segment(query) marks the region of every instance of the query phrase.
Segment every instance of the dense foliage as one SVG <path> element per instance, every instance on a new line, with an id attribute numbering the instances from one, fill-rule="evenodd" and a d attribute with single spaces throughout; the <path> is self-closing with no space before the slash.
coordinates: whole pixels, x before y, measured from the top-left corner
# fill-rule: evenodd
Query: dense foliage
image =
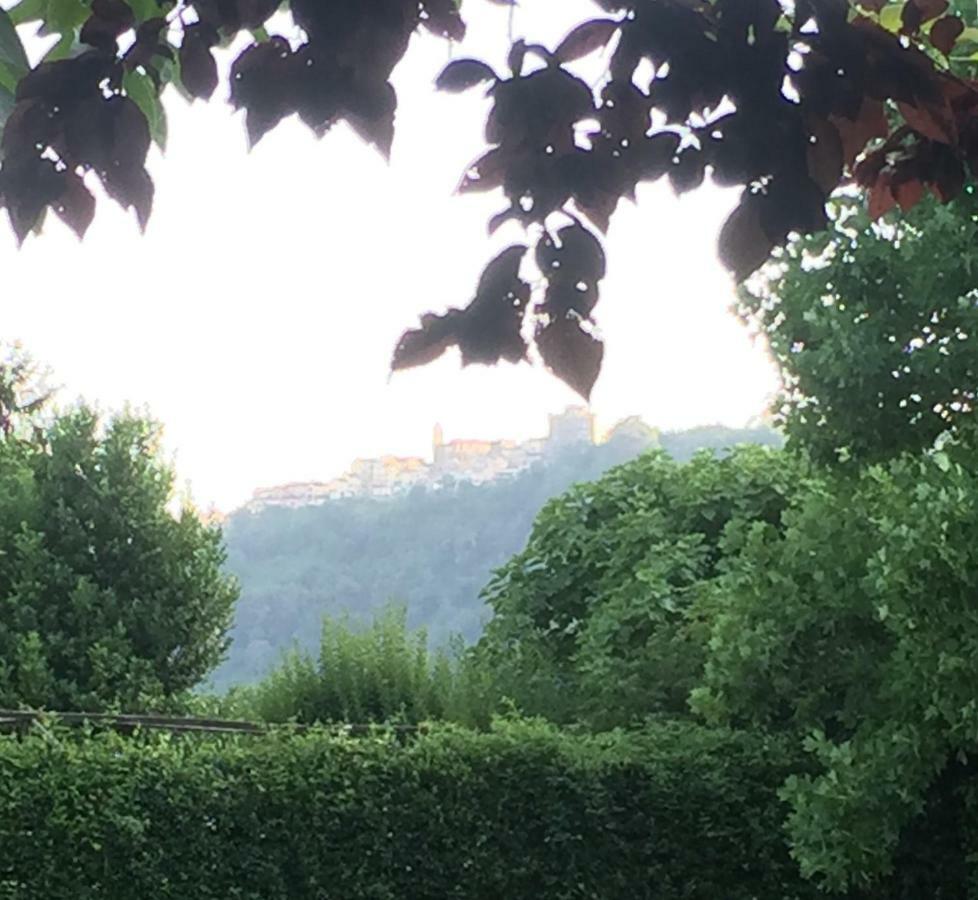
<path id="1" fill-rule="evenodd" d="M 701 605 L 703 595 L 731 563 L 721 548 L 726 531 L 762 521 L 777 529 L 789 499 L 807 476 L 807 466 L 779 452 L 747 447 L 722 460 L 706 452 L 681 465 L 660 453 L 649 453 L 590 484 L 579 485 L 546 506 L 537 519 L 526 548 L 497 572 L 483 594 L 494 612 L 477 652 L 484 666 L 498 675 L 501 690 L 513 697 L 522 710 L 566 721 L 586 721 L 596 726 L 626 725 L 653 713 L 686 714 L 688 693 L 698 683 L 706 654 L 707 612 Z"/>
<path id="2" fill-rule="evenodd" d="M 454 634 L 473 642 L 490 612 L 478 595 L 494 570 L 522 548 L 540 507 L 575 483 L 594 479 L 609 468 L 634 457 L 648 445 L 623 436 L 600 446 L 569 448 L 538 467 L 514 477 L 477 485 L 462 483 L 436 491 L 417 490 L 389 498 L 352 498 L 332 501 L 319 507 L 240 512 L 229 518 L 224 531 L 228 549 L 228 568 L 240 579 L 242 594 L 236 608 L 229 659 L 215 674 L 214 683 L 221 686 L 251 681 L 263 675 L 294 641 L 304 650 L 316 650 L 323 615 L 340 619 L 345 613 L 362 622 L 393 599 L 407 608 L 410 627 L 424 627 L 434 645 L 443 645 Z M 727 447 L 740 442 L 780 443 L 779 435 L 767 428 L 735 429 L 712 426 L 660 435 L 661 447 L 678 458 L 688 458 L 695 447 Z"/>
<path id="3" fill-rule="evenodd" d="M 493 715 L 505 706 L 490 672 L 483 671 L 461 646 L 431 650 L 425 630 L 409 631 L 404 608 L 390 606 L 375 614 L 369 625 L 356 627 L 347 619 L 324 618 L 317 654 L 292 649 L 267 676 L 256 684 L 230 691 L 221 701 L 225 715 L 273 723 L 394 723 L 414 725 L 432 721 L 448 721 L 479 728 L 487 728 Z"/>
<path id="4" fill-rule="evenodd" d="M 943 202 L 955 197 L 969 177 L 978 148 L 977 92 L 968 61 L 978 35 L 946 0 L 803 0 L 720 0 L 693 4 L 667 0 L 595 0 L 605 16 L 580 23 L 555 47 L 544 47 L 529 34 L 513 42 L 505 72 L 473 59 L 452 60 L 438 79 L 439 88 L 455 92 L 485 85 L 490 102 L 483 154 L 466 173 L 460 190 L 501 190 L 506 202 L 489 229 L 515 219 L 534 241 L 539 290 L 520 272 L 530 246 L 514 244 L 487 265 L 471 305 L 442 315 L 428 314 L 395 348 L 394 368 L 424 364 L 456 344 L 465 363 L 526 359 L 532 346 L 551 370 L 586 396 L 596 379 L 604 352 L 592 318 L 606 262 L 594 230 L 605 230 L 621 199 L 634 196 L 638 183 L 667 176 L 677 192 L 695 189 L 706 179 L 743 188 L 742 198 L 720 235 L 720 256 L 739 278 L 755 270 L 791 232 L 818 232 L 826 223 L 824 202 L 843 179 L 854 178 L 867 189 L 873 217 L 898 204 L 911 208 L 928 189 Z M 342 120 L 382 153 L 390 153 L 398 100 L 390 76 L 419 28 L 458 41 L 466 26 L 456 0 L 291 0 L 22 0 L 0 14 L 0 196 L 21 242 L 50 209 L 82 236 L 95 216 L 94 178 L 145 226 L 152 208 L 154 185 L 144 165 L 151 141 L 166 138 L 161 93 L 171 83 L 191 98 L 210 98 L 220 82 L 214 48 L 247 29 L 254 39 L 232 62 L 230 100 L 244 111 L 251 143 L 294 114 L 320 136 Z M 42 62 L 32 69 L 14 24 L 33 23 L 60 38 Z M 592 84 L 582 78 L 578 62 L 603 47 L 609 50 L 608 70 Z M 300 37 L 293 41 L 265 29 L 283 7 Z"/>
<path id="5" fill-rule="evenodd" d="M 739 313 L 751 326 L 765 336 L 782 371 L 785 387 L 777 417 L 790 439 L 820 459 L 871 461 L 930 446 L 942 432 L 968 425 L 973 416 L 978 367 L 973 347 L 978 331 L 978 306 L 975 301 L 976 243 L 978 239 L 978 195 L 970 187 L 945 207 L 928 200 L 886 227 L 872 223 L 857 205 L 841 200 L 833 204 L 833 224 L 828 235 L 795 240 L 740 294 Z"/>
<path id="6" fill-rule="evenodd" d="M 173 473 L 158 451 L 159 426 L 138 417 L 121 414 L 103 425 L 95 412 L 82 408 L 57 416 L 28 440 L 9 435 L 0 441 L 0 705 L 94 710 L 109 707 L 139 708 L 192 688 L 219 662 L 226 647 L 226 633 L 237 591 L 234 581 L 222 571 L 224 553 L 219 532 L 201 522 L 188 506 L 178 515 L 172 514 Z"/>
<path id="7" fill-rule="evenodd" d="M 822 766 L 818 776 L 792 779 L 785 790 L 793 808 L 789 827 L 804 871 L 825 874 L 833 885 L 871 876 L 888 869 L 902 828 L 924 807 L 930 791 L 942 786 L 950 770 L 974 784 L 972 758 L 978 750 L 978 613 L 973 602 L 978 588 L 978 483 L 973 452 L 961 452 L 962 463 L 942 451 L 929 457 L 904 457 L 888 465 L 868 468 L 856 476 L 826 475 L 817 486 L 795 492 L 778 528 L 759 520 L 727 531 L 724 549 L 738 561 L 715 587 L 718 596 L 711 626 L 705 685 L 695 693 L 695 706 L 711 718 L 808 735 L 806 743 Z"/>
<path id="8" fill-rule="evenodd" d="M 573 738 L 535 724 L 499 724 L 490 734 L 441 729 L 400 742 L 390 737 L 353 739 L 317 733 L 245 738 L 125 738 L 104 734 L 79 739 L 51 732 L 0 741 L 0 894 L 32 900 L 127 900 L 133 897 L 263 900 L 315 898 L 517 898 L 748 900 L 760 897 L 793 900 L 823 896 L 798 876 L 779 828 L 784 812 L 776 787 L 798 763 L 797 755 L 776 739 L 676 725 L 630 735 Z"/>

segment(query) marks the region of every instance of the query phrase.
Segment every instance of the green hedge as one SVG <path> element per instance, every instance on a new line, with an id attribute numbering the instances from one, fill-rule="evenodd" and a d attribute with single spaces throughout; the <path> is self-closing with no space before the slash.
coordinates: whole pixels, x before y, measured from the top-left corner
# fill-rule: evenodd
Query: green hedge
<path id="1" fill-rule="evenodd" d="M 392 737 L 345 738 L 316 733 L 233 738 L 90 735 L 45 732 L 0 739 L 0 898 L 51 900 L 148 900 L 152 898 L 269 900 L 306 898 L 348 900 L 628 898 L 728 900 L 784 900 L 824 896 L 799 878 L 782 839 L 783 809 L 775 794 L 792 762 L 782 749 L 757 737 L 668 725 L 635 735 L 575 738 L 534 723 L 505 723 L 486 734 L 443 729 L 400 743 Z"/>

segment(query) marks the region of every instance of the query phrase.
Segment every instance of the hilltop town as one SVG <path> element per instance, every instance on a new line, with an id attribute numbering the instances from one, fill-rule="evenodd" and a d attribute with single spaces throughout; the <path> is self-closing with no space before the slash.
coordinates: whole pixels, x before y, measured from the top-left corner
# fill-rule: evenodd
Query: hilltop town
<path id="1" fill-rule="evenodd" d="M 658 443 L 658 433 L 636 417 L 624 419 L 598 441 L 594 417 L 585 407 L 569 407 L 564 412 L 550 416 L 546 436 L 528 441 L 462 439 L 445 441 L 441 425 L 434 426 L 431 458 L 386 456 L 354 460 L 348 472 L 327 482 L 302 482 L 257 489 L 244 509 L 257 512 L 268 507 L 299 507 L 322 504 L 334 499 L 349 497 L 387 497 L 418 486 L 435 488 L 454 481 L 463 481 L 478 484 L 520 472 L 562 450 L 577 445 L 593 445 L 617 438 L 630 438 L 649 446 Z"/>

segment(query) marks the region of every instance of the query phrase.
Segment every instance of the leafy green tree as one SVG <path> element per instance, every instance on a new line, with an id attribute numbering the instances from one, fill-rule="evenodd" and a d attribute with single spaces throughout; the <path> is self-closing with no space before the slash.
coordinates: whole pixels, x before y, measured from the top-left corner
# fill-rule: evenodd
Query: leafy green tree
<path id="1" fill-rule="evenodd" d="M 5 346 L 0 343 L 0 436 L 8 438 L 16 434 L 22 436 L 39 423 L 42 412 L 56 393 L 49 383 L 49 373 L 18 343 Z"/>
<path id="2" fill-rule="evenodd" d="M 791 493 L 807 475 L 807 465 L 784 454 L 759 448 L 743 448 L 720 460 L 705 452 L 685 464 L 677 464 L 660 452 L 650 453 L 550 502 L 538 517 L 526 548 L 497 572 L 483 594 L 494 612 L 476 652 L 485 667 L 496 673 L 501 692 L 508 693 L 524 711 L 567 721 L 584 721 L 600 727 L 627 724 L 654 713 L 688 714 L 687 696 L 699 679 L 705 658 L 707 622 L 702 618 L 701 599 L 729 564 L 722 549 L 725 532 L 761 521 L 776 529 Z"/>
<path id="3" fill-rule="evenodd" d="M 827 236 L 801 238 L 789 244 L 756 279 L 740 292 L 739 315 L 767 338 L 784 379 L 785 389 L 777 416 L 788 437 L 820 460 L 876 460 L 931 446 L 942 432 L 971 426 L 978 387 L 978 304 L 975 293 L 975 273 L 978 260 L 978 193 L 970 186 L 946 207 L 928 199 L 894 222 L 875 223 L 851 200 L 833 203 L 833 223 Z"/>
<path id="4" fill-rule="evenodd" d="M 779 528 L 765 521 L 743 522 L 726 532 L 722 548 L 732 565 L 714 584 L 704 685 L 693 693 L 694 707 L 714 721 L 797 732 L 818 761 L 820 773 L 790 778 L 783 793 L 793 807 L 788 826 L 803 870 L 839 887 L 878 877 L 892 867 L 902 833 L 929 804 L 937 812 L 954 801 L 948 786 L 970 784 L 972 803 L 976 784 L 972 759 L 978 748 L 978 615 L 974 602 L 978 586 L 978 487 L 973 448 L 955 447 L 929 455 L 908 455 L 886 465 L 871 466 L 854 475 L 827 472 L 793 492 Z M 966 839 L 964 819 L 952 843 Z M 943 865 L 956 861 L 951 851 Z"/>
<path id="5" fill-rule="evenodd" d="M 188 505 L 173 514 L 174 476 L 159 450 L 159 426 L 129 414 L 116 416 L 103 427 L 96 412 L 82 408 L 58 416 L 43 432 L 43 442 L 0 440 L 0 705 L 64 709 L 143 708 L 192 688 L 219 662 L 227 644 L 226 632 L 237 590 L 234 580 L 222 571 L 224 552 L 219 531 L 203 523 Z"/>

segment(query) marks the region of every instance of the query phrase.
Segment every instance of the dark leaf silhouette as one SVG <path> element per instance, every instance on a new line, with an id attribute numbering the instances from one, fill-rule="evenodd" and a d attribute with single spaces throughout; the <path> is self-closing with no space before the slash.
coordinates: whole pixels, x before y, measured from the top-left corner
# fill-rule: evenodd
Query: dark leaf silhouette
<path id="1" fill-rule="evenodd" d="M 438 89 L 451 92 L 460 92 L 473 87 L 481 83 L 495 80 L 497 76 L 493 69 L 487 64 L 478 60 L 470 59 L 461 59 L 450 62 L 437 78 L 436 85 Z"/>
<path id="2" fill-rule="evenodd" d="M 218 85 L 218 75 L 216 61 L 210 49 L 218 42 L 219 37 L 215 27 L 205 23 L 196 23 L 186 27 L 179 53 L 181 77 L 184 86 L 191 96 L 202 99 L 209 99 Z"/>
<path id="3" fill-rule="evenodd" d="M 927 22 L 942 16 L 947 10 L 949 5 L 948 0 L 910 0 L 919 11 L 922 22 Z"/>
<path id="4" fill-rule="evenodd" d="M 134 15 L 129 5 L 121 0 L 95 0 L 92 4 L 92 14 L 82 26 L 79 37 L 81 42 L 107 51 L 115 51 L 117 37 L 133 27 Z"/>
<path id="5" fill-rule="evenodd" d="M 919 133 L 932 140 L 947 144 L 955 144 L 957 137 L 957 131 L 953 113 L 946 100 L 941 96 L 940 102 L 916 104 L 901 102 L 897 104 L 900 112 L 909 126 Z"/>
<path id="6" fill-rule="evenodd" d="M 58 216 L 76 233 L 79 238 L 83 237 L 94 219 L 96 207 L 95 199 L 82 180 L 78 175 L 72 172 L 65 172 L 63 191 L 54 203 L 53 207 Z"/>
<path id="7" fill-rule="evenodd" d="M 614 20 L 606 19 L 594 19 L 580 24 L 576 27 L 563 39 L 554 52 L 553 58 L 560 63 L 566 63 L 583 57 L 607 45 L 611 40 L 620 27 L 620 23 Z"/>
<path id="8" fill-rule="evenodd" d="M 588 400 L 600 372 L 604 351 L 603 343 L 593 335 L 583 330 L 579 318 L 573 315 L 556 318 L 538 328 L 535 339 L 536 345 L 546 366 L 551 372 L 584 398 Z"/>
<path id="9" fill-rule="evenodd" d="M 965 29 L 965 25 L 961 18 L 953 15 L 948 15 L 935 22 L 930 32 L 930 41 L 937 50 L 947 56 L 951 54 L 955 44 Z"/>
<path id="10" fill-rule="evenodd" d="M 405 332 L 397 344 L 392 361 L 392 371 L 429 363 L 453 345 L 460 349 L 463 365 L 478 364 L 495 364 L 502 360 L 516 363 L 526 358 L 527 347 L 521 333 L 523 321 L 530 295 L 530 286 L 519 277 L 519 269 L 528 248 L 523 245 L 514 245 L 503 251 L 487 265 L 480 279 L 475 298 L 465 309 L 452 309 L 443 315 L 427 314 L 422 317 L 420 328 Z"/>
<path id="11" fill-rule="evenodd" d="M 776 238 L 770 236 L 762 224 L 761 205 L 756 196 L 748 194 L 744 196 L 723 225 L 719 237 L 719 255 L 722 263 L 731 270 L 738 281 L 748 276 L 766 261 L 777 242 Z"/>
<path id="12" fill-rule="evenodd" d="M 428 30 L 440 36 L 460 41 L 465 37 L 466 29 L 455 0 L 423 0 L 424 14 L 423 23 Z"/>

